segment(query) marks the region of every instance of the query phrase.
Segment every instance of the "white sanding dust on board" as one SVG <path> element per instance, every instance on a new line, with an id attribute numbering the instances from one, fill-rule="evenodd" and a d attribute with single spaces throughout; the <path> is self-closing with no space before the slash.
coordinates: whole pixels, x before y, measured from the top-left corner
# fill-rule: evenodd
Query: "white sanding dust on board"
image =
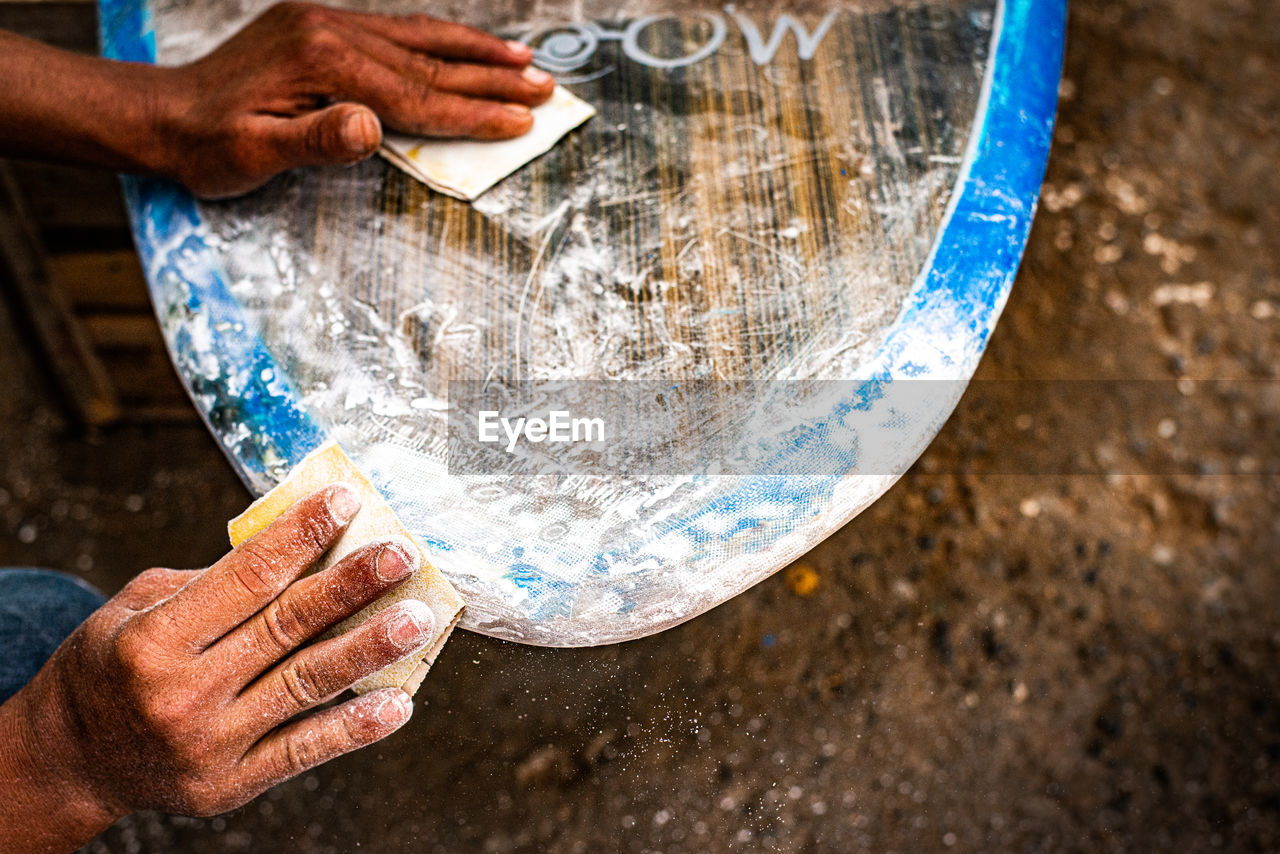
<path id="1" fill-rule="evenodd" d="M 387 133 L 379 153 L 394 165 L 436 190 L 468 201 L 473 200 L 504 178 L 547 151 L 569 132 L 596 114 L 595 108 L 558 85 L 551 98 L 545 103 L 533 109 L 534 125 L 527 133 L 513 139 L 490 141 L 451 139 L 426 139 Z"/>
<path id="2" fill-rule="evenodd" d="M 399 687 L 411 694 L 416 691 L 460 617 L 464 603 L 452 586 L 426 556 L 426 550 L 401 523 L 380 493 L 349 459 L 336 442 L 327 442 L 300 462 L 279 485 L 256 501 L 243 513 L 228 523 L 229 537 L 234 548 L 265 528 L 298 500 L 330 484 L 341 482 L 352 488 L 360 498 L 361 508 L 344 533 L 316 566 L 315 571 L 327 569 L 357 549 L 373 541 L 394 536 L 406 537 L 415 543 L 423 555 L 419 568 L 407 581 L 335 627 L 333 633 L 338 634 L 361 624 L 383 609 L 406 599 L 415 599 L 426 603 L 434 616 L 436 633 L 422 654 L 399 661 L 356 683 L 353 688 L 358 694 L 386 687 Z"/>
<path id="3" fill-rule="evenodd" d="M 781 8 L 769 0 L 693 4 L 671 0 L 538 0 L 525 4 L 445 0 L 430 11 L 530 44 L 538 64 L 599 114 L 469 204 L 433 190 L 378 157 L 348 168 L 294 170 L 243 199 L 199 204 L 198 236 L 247 336 L 271 356 L 270 370 L 255 362 L 241 381 L 236 362 L 210 353 L 224 339 L 211 313 L 193 311 L 188 244 L 176 239 L 157 250 L 149 269 L 162 322 L 198 405 L 254 490 L 267 491 L 289 469 L 288 436 L 244 402 L 244 388 L 292 401 L 321 434 L 335 439 L 387 494 L 404 525 L 420 537 L 468 603 L 460 626 L 524 643 L 579 646 L 644 636 L 705 610 L 792 560 L 884 491 L 894 474 L 764 478 L 680 475 L 535 477 L 463 476 L 449 470 L 449 389 L 455 381 L 500 383 L 761 381 L 799 394 L 910 368 L 912 378 L 963 376 L 987 327 L 969 322 L 977 302 L 961 289 L 939 291 L 917 338 L 895 338 L 902 317 L 926 318 L 912 295 L 932 250 L 970 139 L 1000 4 L 993 0 L 804 0 Z M 192 59 L 267 5 L 270 0 L 155 0 L 156 49 L 163 63 Z M 683 420 L 668 436 L 695 451 L 720 418 L 726 434 L 765 444 L 789 426 L 762 402 L 743 408 L 708 390 L 679 411 Z M 860 464 L 868 455 L 828 438 L 795 451 Z M 386 12 L 422 11 L 409 0 L 339 0 L 341 5 Z"/>

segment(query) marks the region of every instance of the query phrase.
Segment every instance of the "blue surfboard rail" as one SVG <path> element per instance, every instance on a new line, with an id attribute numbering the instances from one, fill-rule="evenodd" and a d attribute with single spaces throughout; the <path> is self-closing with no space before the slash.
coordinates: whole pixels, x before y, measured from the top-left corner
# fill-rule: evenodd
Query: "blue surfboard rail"
<path id="1" fill-rule="evenodd" d="M 997 7 L 992 53 L 968 148 L 936 240 L 879 352 L 869 361 L 863 378 L 823 423 L 778 452 L 771 470 L 788 471 L 787 458 L 805 452 L 851 411 L 871 407 L 897 379 L 954 379 L 961 390 L 981 356 L 1010 292 L 1030 230 L 1050 148 L 1064 48 L 1066 0 L 1003 0 Z M 185 298 L 180 305 L 156 306 L 158 312 L 183 312 L 214 333 L 196 349 L 181 326 L 167 343 L 206 422 L 242 426 L 240 445 L 223 448 L 252 489 L 262 492 L 273 485 L 274 472 L 297 462 L 326 439 L 325 430 L 309 415 L 281 366 L 248 326 L 201 232 L 200 214 L 194 199 L 183 188 L 163 180 L 124 178 L 135 242 L 149 276 L 178 283 Z M 661 533 L 699 544 L 737 536 L 757 523 L 750 510 L 763 502 L 790 507 L 798 524 L 819 514 L 840 476 L 779 476 L 743 477 L 737 487 L 682 518 L 667 521 Z M 100 0 L 101 42 L 104 56 L 127 61 L 155 62 L 155 39 L 146 0 Z M 558 618 L 573 611 L 575 591 L 561 579 L 540 572 L 540 558 L 514 545 L 511 575 L 533 620 Z M 904 445 L 901 472 L 921 453 L 959 400 L 944 401 L 917 443 Z M 217 401 L 216 407 L 201 406 L 200 363 L 211 355 L 218 360 L 220 393 L 202 398 Z M 764 551 L 789 532 L 764 524 L 747 551 Z M 610 553 L 595 557 L 601 571 L 636 554 Z M 799 555 L 784 550 L 771 555 L 774 570 Z M 827 534 L 848 519 L 828 523 Z M 696 609 L 667 625 L 695 616 Z M 935 356 L 921 361 L 922 350 Z"/>

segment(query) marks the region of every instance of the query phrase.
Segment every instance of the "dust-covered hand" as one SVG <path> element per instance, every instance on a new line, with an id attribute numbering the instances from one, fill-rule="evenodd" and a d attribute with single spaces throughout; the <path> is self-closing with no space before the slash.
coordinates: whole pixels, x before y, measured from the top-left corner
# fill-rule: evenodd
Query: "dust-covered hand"
<path id="1" fill-rule="evenodd" d="M 392 129 L 425 136 L 461 136 L 488 139 L 515 137 L 533 126 L 529 107 L 546 101 L 554 86 L 551 75 L 527 66 L 532 56 L 527 46 L 505 41 L 471 28 L 421 15 L 400 17 L 341 11 L 304 3 L 286 3 L 273 7 L 204 59 L 177 70 L 165 94 L 165 113 L 173 123 L 172 138 L 177 142 L 173 171 L 197 193 L 213 196 L 242 192 L 291 166 L 354 162 L 370 155 L 382 140 L 379 120 Z"/>
<path id="2" fill-rule="evenodd" d="M 360 679 L 427 646 L 435 630 L 426 604 L 412 599 L 393 605 L 344 635 L 312 642 L 324 631 L 408 578 L 421 559 L 411 542 L 395 539 L 367 545 L 323 572 L 301 577 L 339 536 L 360 505 L 354 491 L 336 484 L 301 500 L 271 526 L 204 571 L 153 569 L 139 575 L 68 638 L 32 681 L 0 708 L 0 829 L 7 851 L 67 851 L 88 839 L 119 817 L 142 808 L 206 816 L 235 808 L 272 785 L 337 756 L 379 740 L 405 723 L 412 711 L 411 697 L 399 689 L 381 689 L 318 711 L 311 711 Z"/>
<path id="3" fill-rule="evenodd" d="M 384 127 L 417 135 L 495 139 L 518 136 L 533 126 L 529 108 L 549 99 L 555 83 L 548 74 L 530 66 L 531 49 L 469 27 L 421 15 L 404 17 L 343 11 L 307 3 L 288 2 L 272 7 L 203 59 L 181 67 L 161 68 L 79 57 L 0 32 L 0 73 L 11 83 L 0 94 L 0 153 L 52 157 L 177 178 L 202 197 L 232 196 L 256 188 L 281 171 L 299 166 L 354 163 L 375 152 Z"/>

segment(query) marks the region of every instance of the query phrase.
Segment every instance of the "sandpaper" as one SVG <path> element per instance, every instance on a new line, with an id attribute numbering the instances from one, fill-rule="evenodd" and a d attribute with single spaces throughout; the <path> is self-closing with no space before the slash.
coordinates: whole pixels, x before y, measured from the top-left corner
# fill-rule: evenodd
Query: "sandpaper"
<path id="1" fill-rule="evenodd" d="M 595 114 L 594 107 L 558 86 L 548 101 L 532 110 L 534 125 L 527 133 L 513 139 L 494 141 L 450 139 L 428 139 L 387 133 L 379 153 L 396 166 L 436 190 L 467 201 L 473 200 L 504 178 L 550 149 L 566 134 Z"/>

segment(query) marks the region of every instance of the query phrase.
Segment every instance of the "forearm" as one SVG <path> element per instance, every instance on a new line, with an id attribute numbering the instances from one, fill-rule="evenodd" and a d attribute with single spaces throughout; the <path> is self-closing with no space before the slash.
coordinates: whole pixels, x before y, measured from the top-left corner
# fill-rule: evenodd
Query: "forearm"
<path id="1" fill-rule="evenodd" d="M 75 850 L 106 828 L 119 816 L 99 803 L 87 788 L 84 777 L 69 759 L 76 747 L 76 736 L 58 714 L 34 708 L 32 696 L 44 687 L 38 675 L 36 680 L 0 707 L 0 839 L 4 839 L 6 852 L 65 852 Z"/>
<path id="2" fill-rule="evenodd" d="M 5 32 L 0 34 L 0 142 L 0 156 L 31 157 L 147 174 L 169 174 L 172 170 L 167 161 L 163 106 L 164 79 L 172 70 L 84 56 L 57 49 Z"/>

